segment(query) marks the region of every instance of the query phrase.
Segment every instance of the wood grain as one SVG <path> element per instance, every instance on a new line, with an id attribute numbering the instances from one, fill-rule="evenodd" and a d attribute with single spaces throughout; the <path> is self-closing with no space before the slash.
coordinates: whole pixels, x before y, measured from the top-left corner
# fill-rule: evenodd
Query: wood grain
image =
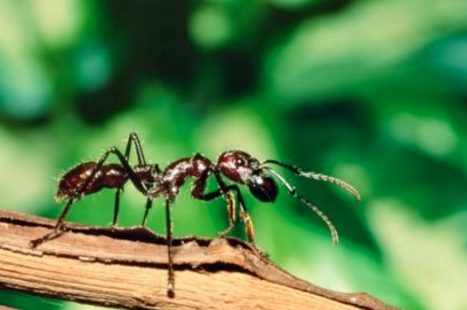
<path id="1" fill-rule="evenodd" d="M 35 249 L 30 248 L 29 241 L 48 232 L 53 225 L 53 221 L 29 215 L 0 211 L 0 286 L 4 288 L 61 299 L 78 301 L 84 303 L 133 309 L 295 309 L 378 309 L 387 310 L 396 308 L 381 302 L 366 294 L 354 294 L 342 293 L 322 288 L 299 279 L 280 269 L 257 250 L 241 240 L 231 238 L 211 239 L 188 237 L 175 240 L 173 250 L 175 269 L 175 298 L 168 298 L 166 294 L 167 284 L 167 250 L 165 238 L 138 227 L 130 229 L 115 229 L 67 224 L 68 231 L 57 238 L 41 245 Z"/>

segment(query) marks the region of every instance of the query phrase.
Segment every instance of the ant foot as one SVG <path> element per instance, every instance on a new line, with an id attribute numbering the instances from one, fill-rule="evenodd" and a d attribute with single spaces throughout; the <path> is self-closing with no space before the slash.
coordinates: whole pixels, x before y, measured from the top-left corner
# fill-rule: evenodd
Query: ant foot
<path id="1" fill-rule="evenodd" d="M 217 234 L 217 237 L 220 238 L 227 238 L 227 233 L 223 232 L 221 232 Z"/>
<path id="2" fill-rule="evenodd" d="M 29 247 L 32 249 L 36 248 L 39 245 L 44 241 L 42 237 L 40 238 L 39 238 L 29 241 Z"/>
<path id="3" fill-rule="evenodd" d="M 261 256 L 265 258 L 269 258 L 270 256 L 271 255 L 263 250 L 253 242 L 248 242 L 248 243 L 255 252 Z"/>
<path id="4" fill-rule="evenodd" d="M 167 295 L 169 298 L 173 298 L 175 297 L 175 293 L 174 288 L 172 283 L 169 283 L 167 291 Z"/>
<path id="5" fill-rule="evenodd" d="M 43 236 L 36 239 L 31 240 L 29 243 L 30 247 L 33 249 L 45 242 L 48 241 L 49 241 L 58 237 L 65 232 L 65 226 L 58 227 L 60 228 L 55 229 L 47 234 L 43 235 Z"/>
<path id="6" fill-rule="evenodd" d="M 218 238 L 227 238 L 227 235 L 233 230 L 234 226 L 234 225 L 235 224 L 231 223 L 228 228 L 218 233 L 217 234 Z"/>

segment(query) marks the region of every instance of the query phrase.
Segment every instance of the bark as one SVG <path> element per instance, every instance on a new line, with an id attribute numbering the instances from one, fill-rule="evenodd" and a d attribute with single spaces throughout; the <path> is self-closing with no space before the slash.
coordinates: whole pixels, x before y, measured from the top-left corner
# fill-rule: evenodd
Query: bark
<path id="1" fill-rule="evenodd" d="M 0 211 L 0 287 L 65 300 L 73 300 L 85 303 L 131 309 L 228 309 L 325 309 L 378 309 L 387 310 L 396 308 L 381 302 L 366 293 L 349 294 L 325 289 L 299 279 L 282 270 L 255 248 L 236 238 L 207 239 L 194 237 L 187 237 L 174 240 L 173 252 L 175 271 L 175 298 L 167 298 L 167 247 L 165 238 L 140 227 L 125 229 L 115 229 L 67 224 L 67 232 L 31 250 L 30 241 L 50 231 L 54 221 L 29 215 L 4 211 Z"/>

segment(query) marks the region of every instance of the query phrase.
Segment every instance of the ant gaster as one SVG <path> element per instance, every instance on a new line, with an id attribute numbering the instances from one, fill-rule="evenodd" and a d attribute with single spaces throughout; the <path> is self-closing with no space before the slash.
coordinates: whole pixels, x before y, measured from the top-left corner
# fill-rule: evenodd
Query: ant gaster
<path id="1" fill-rule="evenodd" d="M 234 227 L 236 215 L 235 208 L 235 201 L 239 204 L 241 218 L 245 225 L 246 234 L 250 243 L 254 244 L 254 228 L 238 185 L 246 185 L 255 198 L 264 202 L 275 202 L 279 192 L 276 180 L 284 186 L 288 193 L 313 210 L 326 224 L 331 232 L 333 243 L 338 243 L 338 233 L 331 221 L 321 210 L 296 192 L 295 188 L 280 174 L 268 165 L 272 164 L 278 165 L 302 177 L 333 183 L 341 187 L 360 200 L 360 196 L 356 189 L 347 183 L 334 177 L 318 173 L 304 171 L 297 167 L 275 160 L 269 159 L 261 162 L 247 153 L 239 150 L 234 150 L 223 152 L 215 163 L 198 153 L 194 156 L 180 159 L 170 164 L 162 171 L 157 164 L 147 164 L 141 146 L 137 133 L 130 133 L 124 155 L 116 147 L 108 148 L 97 162 L 84 162 L 73 168 L 60 179 L 57 196 L 68 200 L 52 232 L 31 242 L 34 247 L 47 240 L 54 238 L 60 234 L 64 227 L 64 220 L 74 202 L 84 196 L 98 191 L 104 188 L 117 188 L 112 225 L 116 225 L 118 217 L 120 196 L 124 185 L 129 181 L 142 193 L 147 197 L 147 201 L 142 223 L 144 227 L 154 197 L 164 196 L 166 213 L 166 229 L 168 249 L 168 297 L 174 297 L 174 281 L 173 260 L 171 251 L 172 241 L 172 224 L 170 212 L 170 205 L 175 199 L 179 192 L 180 188 L 188 178 L 194 179 L 191 189 L 192 198 L 209 201 L 222 196 L 226 200 L 227 204 L 229 226 L 218 235 L 222 237 L 229 233 Z M 210 176 L 214 176 L 219 188 L 210 192 L 206 191 L 207 182 Z M 138 158 L 138 164 L 134 166 L 129 165 L 129 156 L 133 144 Z M 104 164 L 111 153 L 118 157 L 119 163 Z M 226 184 L 223 177 L 229 179 L 234 184 Z"/>

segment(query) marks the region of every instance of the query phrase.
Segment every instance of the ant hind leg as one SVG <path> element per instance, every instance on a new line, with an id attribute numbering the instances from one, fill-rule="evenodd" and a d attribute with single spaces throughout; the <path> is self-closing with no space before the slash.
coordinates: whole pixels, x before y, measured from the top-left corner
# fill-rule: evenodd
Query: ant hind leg
<path id="1" fill-rule="evenodd" d="M 89 175 L 68 201 L 65 207 L 59 217 L 53 231 L 45 235 L 30 242 L 32 248 L 36 247 L 42 243 L 57 237 L 63 232 L 64 222 L 65 218 L 74 202 L 81 197 L 92 181 L 97 173 L 102 167 L 110 154 L 114 154 L 119 160 L 135 187 L 143 193 L 147 192 L 146 188 L 138 178 L 137 176 L 122 153 L 115 147 L 111 147 L 103 153 L 95 166 L 89 174 Z M 118 198 L 115 207 L 114 218 L 115 224 L 118 215 L 119 201 Z"/>
<path id="2" fill-rule="evenodd" d="M 65 227 L 64 220 L 74 202 L 74 198 L 70 198 L 67 202 L 67 203 L 59 217 L 55 226 L 52 231 L 36 239 L 30 241 L 30 244 L 31 248 L 34 248 L 45 242 L 53 239 L 59 236 L 65 231 Z"/>

